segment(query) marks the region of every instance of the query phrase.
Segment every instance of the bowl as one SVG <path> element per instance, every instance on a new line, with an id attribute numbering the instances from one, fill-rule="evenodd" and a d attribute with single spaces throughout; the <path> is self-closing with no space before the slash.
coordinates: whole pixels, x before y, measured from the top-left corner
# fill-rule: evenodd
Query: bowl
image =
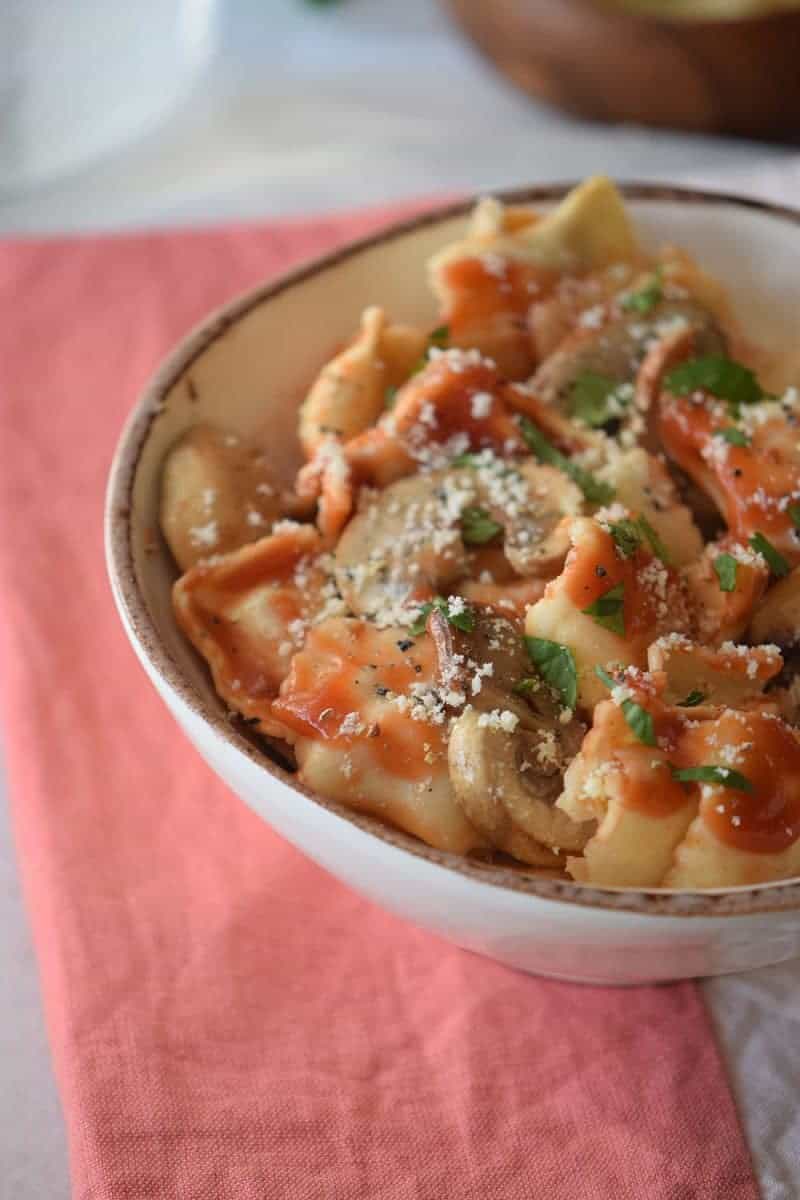
<path id="1" fill-rule="evenodd" d="M 166 450 L 181 433 L 199 420 L 214 420 L 240 433 L 262 435 L 279 476 L 288 484 L 300 459 L 295 430 L 297 407 L 314 371 L 353 330 L 363 307 L 378 300 L 396 320 L 433 324 L 437 315 L 426 287 L 424 264 L 434 251 L 463 233 L 471 200 L 399 223 L 250 291 L 213 314 L 182 341 L 152 377 L 124 428 L 110 473 L 106 514 L 107 567 L 122 623 L 148 676 L 191 742 L 228 787 L 283 836 L 336 877 L 390 911 L 465 948 L 536 974 L 588 983 L 635 984 L 752 969 L 800 955 L 800 881 L 704 892 L 640 891 L 590 887 L 525 869 L 492 865 L 437 851 L 398 831 L 307 790 L 246 729 L 231 722 L 203 664 L 181 634 L 171 613 L 170 590 L 177 571 L 156 531 L 160 472 Z M 645 245 L 671 241 L 685 246 L 731 288 L 738 315 L 764 344 L 791 345 L 797 334 L 800 305 L 800 214 L 745 199 L 662 186 L 633 184 L 622 188 Z M 501 192 L 507 202 L 552 207 L 571 184 Z"/>
<path id="2" fill-rule="evenodd" d="M 763 12 L 756 16 L 708 19 L 684 16 L 691 5 L 680 6 L 684 19 L 666 18 L 653 12 L 631 11 L 607 0 L 442 0 L 455 21 L 499 70 L 528 93 L 582 116 L 607 121 L 624 121 L 757 138 L 796 140 L 800 121 L 800 11 Z"/>

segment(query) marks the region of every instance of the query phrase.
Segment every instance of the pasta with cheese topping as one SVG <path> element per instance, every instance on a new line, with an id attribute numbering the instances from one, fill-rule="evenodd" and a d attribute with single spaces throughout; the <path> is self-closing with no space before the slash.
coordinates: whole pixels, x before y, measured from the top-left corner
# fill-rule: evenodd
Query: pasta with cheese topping
<path id="1" fill-rule="evenodd" d="M 298 441 L 305 459 L 290 493 L 271 478 L 268 448 L 204 425 L 186 433 L 164 462 L 160 524 L 180 570 L 173 592 L 175 619 L 209 667 L 219 696 L 271 753 L 278 744 L 306 787 L 392 825 L 443 851 L 552 872 L 595 886 L 695 889 L 749 885 L 800 875 L 800 391 L 763 349 L 750 348 L 721 288 L 680 248 L 643 249 L 614 184 L 600 177 L 581 184 L 548 215 L 486 199 L 478 205 L 463 238 L 434 255 L 427 275 L 440 312 L 435 329 L 396 324 L 377 301 L 317 375 L 299 409 Z"/>

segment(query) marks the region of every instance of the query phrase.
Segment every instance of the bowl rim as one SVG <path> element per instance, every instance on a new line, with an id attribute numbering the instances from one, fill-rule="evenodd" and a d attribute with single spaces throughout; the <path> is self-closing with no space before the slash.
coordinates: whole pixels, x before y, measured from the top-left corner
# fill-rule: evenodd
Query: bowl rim
<path id="1" fill-rule="evenodd" d="M 141 456 L 169 389 L 184 375 L 192 363 L 239 320 L 264 303 L 360 253 L 470 211 L 483 192 L 393 222 L 364 237 L 351 240 L 240 293 L 196 324 L 162 360 L 143 388 L 121 431 L 110 468 L 105 501 L 104 525 L 107 568 L 115 601 L 127 632 L 152 672 L 218 737 L 265 772 L 335 816 L 417 858 L 480 883 L 557 903 L 607 910 L 620 910 L 645 916 L 696 917 L 748 916 L 768 912 L 800 911 L 800 880 L 773 881 L 762 884 L 692 891 L 651 888 L 603 887 L 529 873 L 523 868 L 488 863 L 433 848 L 403 832 L 312 791 L 270 757 L 230 717 L 207 702 L 162 641 L 139 586 L 131 541 L 133 491 Z M 800 227 L 800 210 L 728 192 L 684 187 L 673 184 L 629 181 L 618 185 L 625 199 L 693 205 L 725 205 L 753 210 Z M 491 191 L 504 204 L 547 203 L 561 199 L 578 180 Z"/>

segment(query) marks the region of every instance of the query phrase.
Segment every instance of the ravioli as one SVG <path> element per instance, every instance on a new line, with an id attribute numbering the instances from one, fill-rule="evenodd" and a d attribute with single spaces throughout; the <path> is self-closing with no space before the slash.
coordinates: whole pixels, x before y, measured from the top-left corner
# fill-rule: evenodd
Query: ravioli
<path id="1" fill-rule="evenodd" d="M 160 522 L 180 573 L 172 596 L 178 624 L 207 664 L 220 699 L 258 735 L 290 747 L 302 787 L 401 830 L 444 853 L 472 855 L 522 871 L 550 871 L 594 887 L 699 889 L 744 886 L 800 875 L 800 407 L 796 351 L 774 352 L 750 344 L 722 287 L 679 247 L 644 248 L 614 184 L 600 177 L 587 180 L 545 214 L 488 198 L 478 204 L 462 236 L 432 256 L 428 277 L 438 308 L 435 327 L 395 324 L 377 304 L 364 309 L 355 335 L 319 370 L 298 410 L 298 439 L 305 461 L 290 492 L 273 486 L 266 450 L 242 437 L 199 425 L 184 434 L 164 464 Z"/>

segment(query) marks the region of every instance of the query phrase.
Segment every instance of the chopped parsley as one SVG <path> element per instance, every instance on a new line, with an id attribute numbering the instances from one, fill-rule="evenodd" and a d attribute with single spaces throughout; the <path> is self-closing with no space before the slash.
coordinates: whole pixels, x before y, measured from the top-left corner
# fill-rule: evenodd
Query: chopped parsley
<path id="1" fill-rule="evenodd" d="M 460 630 L 469 633 L 474 630 L 475 620 L 473 611 L 465 605 L 465 606 L 454 611 L 443 597 L 438 596 L 433 600 L 422 605 L 414 622 L 409 628 L 409 633 L 413 636 L 418 636 L 425 632 L 429 615 L 434 609 L 442 613 L 451 625 Z"/>
<path id="2" fill-rule="evenodd" d="M 530 694 L 539 690 L 542 685 L 541 679 L 537 677 L 524 677 L 512 686 L 512 692 L 515 694 L 525 696 Z"/>
<path id="3" fill-rule="evenodd" d="M 598 480 L 589 472 L 579 466 L 555 448 L 552 444 L 528 418 L 524 416 L 520 418 L 520 427 L 526 444 L 539 461 L 555 466 L 575 482 L 590 503 L 605 504 L 614 498 L 615 490 L 608 484 Z"/>
<path id="4" fill-rule="evenodd" d="M 664 564 L 670 563 L 670 555 L 664 543 L 659 534 L 644 515 L 638 516 L 638 524 L 647 540 L 654 555 L 660 559 Z"/>
<path id="5" fill-rule="evenodd" d="M 688 395 L 696 391 L 706 391 L 719 398 L 727 401 L 732 412 L 737 415 L 742 405 L 758 403 L 764 395 L 753 372 L 748 368 L 724 356 L 705 356 L 691 359 L 675 367 L 664 376 L 664 389 L 675 395 Z"/>
<path id="6" fill-rule="evenodd" d="M 430 350 L 433 348 L 445 349 L 448 345 L 450 336 L 450 330 L 448 325 L 444 324 L 437 327 L 429 334 L 426 348 L 413 370 L 412 375 L 416 374 L 423 370 L 430 358 Z"/>
<path id="7" fill-rule="evenodd" d="M 493 519 L 485 508 L 475 506 L 468 506 L 461 513 L 461 533 L 464 543 L 471 545 L 483 545 L 495 539 L 502 531 L 502 526 Z"/>
<path id="8" fill-rule="evenodd" d="M 653 746 L 657 745 L 652 715 L 642 706 L 631 699 L 623 699 L 620 705 L 624 717 L 628 725 L 639 741 L 646 745 Z M 595 674 L 612 692 L 618 686 L 612 677 L 600 666 L 595 666 Z"/>
<path id="9" fill-rule="evenodd" d="M 629 558 L 633 556 L 642 544 L 642 535 L 636 521 L 630 518 L 622 518 L 621 520 L 609 524 L 608 530 L 616 546 L 624 558 Z"/>
<path id="10" fill-rule="evenodd" d="M 787 507 L 787 512 L 792 522 L 796 529 L 800 529 L 800 503 L 792 503 Z"/>
<path id="11" fill-rule="evenodd" d="M 714 559 L 713 568 L 718 578 L 720 589 L 724 592 L 733 592 L 736 586 L 738 567 L 737 559 L 729 553 L 721 553 Z"/>
<path id="12" fill-rule="evenodd" d="M 469 451 L 456 455 L 449 464 L 453 467 L 463 467 L 478 468 L 482 466 L 484 461 L 480 453 Z"/>
<path id="13" fill-rule="evenodd" d="M 695 707 L 701 704 L 706 700 L 706 696 L 703 692 L 696 690 L 692 690 L 682 701 L 678 702 L 678 707 Z"/>
<path id="14" fill-rule="evenodd" d="M 763 533 L 757 531 L 749 539 L 750 546 L 765 559 L 772 573 L 779 578 L 786 576 L 790 570 L 790 565 L 780 552 L 776 549 Z"/>
<path id="15" fill-rule="evenodd" d="M 703 765 L 694 767 L 680 768 L 672 767 L 673 777 L 680 782 L 705 782 L 717 784 L 731 789 L 751 793 L 754 789 L 752 782 L 740 773 L 728 767 L 713 765 Z"/>
<path id="16" fill-rule="evenodd" d="M 714 436 L 722 438 L 729 444 L 739 447 L 748 447 L 750 444 L 750 439 L 743 431 L 734 426 L 730 426 L 714 431 Z"/>
<path id="17" fill-rule="evenodd" d="M 616 634 L 624 636 L 625 632 L 624 619 L 624 583 L 620 582 L 601 595 L 591 604 L 581 611 L 585 614 L 591 616 L 598 624 Z"/>
<path id="18" fill-rule="evenodd" d="M 645 516 L 641 515 L 637 518 L 623 518 L 619 521 L 610 523 L 608 529 L 617 547 L 624 558 L 632 557 L 646 539 L 654 555 L 666 564 L 669 562 L 669 554 L 661 538 Z"/>
<path id="19" fill-rule="evenodd" d="M 621 307 L 628 312 L 633 312 L 643 315 L 649 314 L 663 299 L 663 269 L 659 266 L 645 283 L 635 291 L 626 293 L 620 300 Z"/>
<path id="20" fill-rule="evenodd" d="M 577 702 L 577 670 L 574 655 L 570 648 L 559 643 L 540 638 L 525 636 L 524 641 L 531 661 L 543 679 L 558 695 L 565 708 L 574 710 Z"/>
<path id="21" fill-rule="evenodd" d="M 584 371 L 577 375 L 571 387 L 569 399 L 571 415 L 586 425 L 595 428 L 600 428 L 621 415 L 621 410 L 628 406 L 629 400 L 626 395 L 626 386 L 611 378 L 591 371 Z M 631 390 L 628 384 L 627 390 Z"/>

